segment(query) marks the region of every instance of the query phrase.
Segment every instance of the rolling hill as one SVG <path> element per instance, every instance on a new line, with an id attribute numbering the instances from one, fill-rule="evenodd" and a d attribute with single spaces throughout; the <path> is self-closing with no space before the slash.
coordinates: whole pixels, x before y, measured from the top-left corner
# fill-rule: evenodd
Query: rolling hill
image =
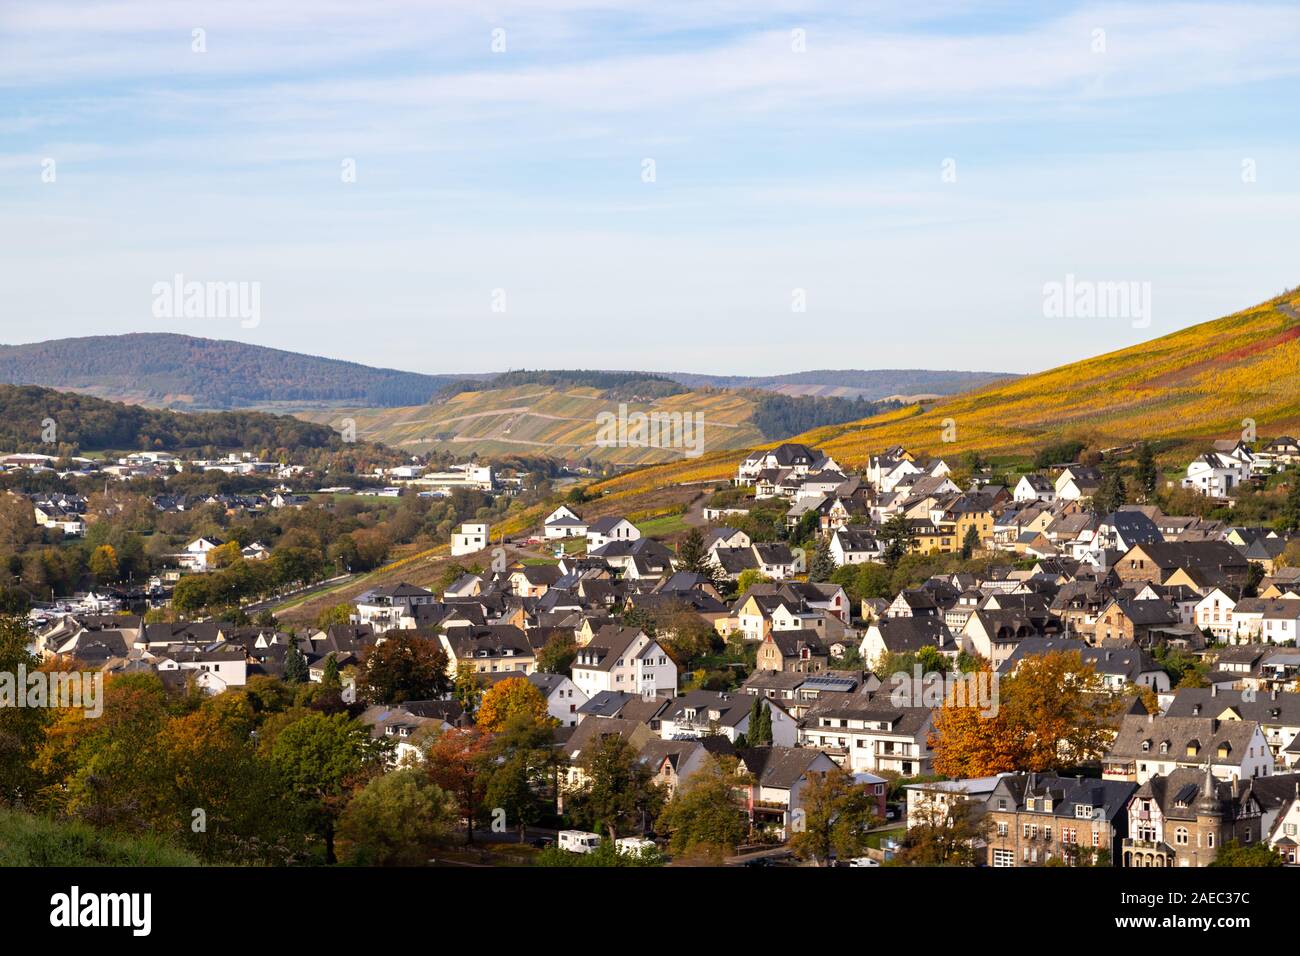
<path id="1" fill-rule="evenodd" d="M 726 376 L 689 373 L 671 373 L 670 377 L 692 388 L 705 387 L 766 390 L 792 396 L 813 396 L 863 398 L 870 400 L 881 400 L 899 396 L 926 396 L 949 395 L 1016 377 L 1011 373 L 914 369 L 886 370 L 843 369 L 839 370 L 813 370 L 773 376 Z"/>
<path id="2" fill-rule="evenodd" d="M 0 383 L 34 385 L 81 392 L 109 400 L 182 410 L 249 408 L 286 411 L 314 405 L 360 405 L 384 407 L 422 403 L 459 376 L 422 374 L 386 369 L 242 343 L 166 333 L 132 334 L 61 339 L 29 344 L 0 346 Z"/>
<path id="3" fill-rule="evenodd" d="M 56 455 L 71 451 L 135 450 L 174 451 L 211 447 L 223 449 L 333 448 L 339 446 L 340 436 L 328 428 L 291 417 L 252 411 L 236 411 L 190 414 L 107 401 L 87 395 L 31 386 L 0 385 L 0 450 Z"/>
<path id="4" fill-rule="evenodd" d="M 899 443 L 917 452 L 956 456 L 970 450 L 989 455 L 1027 455 L 1042 445 L 1075 438 L 1110 446 L 1146 439 L 1165 439 L 1177 453 L 1190 457 L 1193 448 L 1208 439 L 1238 436 L 1249 419 L 1262 437 L 1300 430 L 1300 290 L 1293 290 L 1265 303 L 1121 350 L 986 387 L 932 403 L 916 404 L 863 420 L 811 430 L 790 439 L 820 446 L 848 467 L 862 465 L 869 455 Z M 674 482 L 723 478 L 733 473 L 738 454 L 721 452 L 690 461 L 637 471 L 608 480 L 596 488 L 612 494 L 629 494 Z"/>
<path id="5" fill-rule="evenodd" d="M 620 399 L 594 387 L 522 384 L 510 387 L 460 392 L 442 403 L 387 409 L 345 409 L 328 412 L 302 412 L 299 417 L 342 429 L 349 418 L 355 423 L 357 439 L 378 442 L 415 454 L 441 449 L 461 455 L 541 454 L 568 460 L 591 459 L 605 464 L 636 465 L 681 459 L 684 450 L 647 447 L 598 447 L 601 413 L 618 414 Z M 762 433 L 752 420 L 756 404 L 752 398 L 728 391 L 702 392 L 686 390 L 651 401 L 625 401 L 628 416 L 639 412 L 703 416 L 703 448 L 748 448 L 763 441 Z M 682 434 L 694 443 L 694 432 Z"/>

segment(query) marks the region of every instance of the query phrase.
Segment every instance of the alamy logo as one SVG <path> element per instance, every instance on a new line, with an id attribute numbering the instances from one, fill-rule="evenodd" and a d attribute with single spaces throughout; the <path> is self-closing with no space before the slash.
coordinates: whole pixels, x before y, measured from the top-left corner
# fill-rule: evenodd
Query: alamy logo
<path id="1" fill-rule="evenodd" d="M 900 671 L 891 675 L 890 703 L 896 707 L 919 707 L 936 708 L 944 706 L 977 709 L 982 717 L 991 718 L 998 714 L 1000 707 L 999 679 L 996 674 L 986 671 L 966 673 L 951 673 L 923 672 L 921 665 L 915 665 L 911 674 Z"/>
<path id="2" fill-rule="evenodd" d="M 256 281 L 186 281 L 184 275 L 177 273 L 171 282 L 159 281 L 152 286 L 153 301 L 152 314 L 157 319 L 239 319 L 242 328 L 256 328 L 260 323 L 261 283 Z"/>
<path id="3" fill-rule="evenodd" d="M 73 885 L 68 893 L 56 893 L 51 898 L 50 924 L 54 927 L 66 928 L 89 927 L 130 927 L 136 937 L 148 936 L 151 931 L 151 893 L 82 893 L 77 885 Z"/>
<path id="4" fill-rule="evenodd" d="M 1077 279 L 1073 274 L 1067 274 L 1064 282 L 1046 282 L 1043 287 L 1043 310 L 1045 318 L 1071 318 L 1130 319 L 1134 328 L 1145 328 L 1151 325 L 1151 283 L 1134 281 L 1094 281 Z"/>
<path id="5" fill-rule="evenodd" d="M 601 412 L 597 417 L 598 430 L 596 442 L 597 447 L 650 447 L 682 450 L 685 457 L 698 457 L 703 453 L 704 439 L 704 414 L 700 412 L 628 412 L 627 403 L 619 403 L 618 412 Z"/>
<path id="6" fill-rule="evenodd" d="M 25 665 L 20 664 L 16 671 L 0 671 L 0 708 L 59 708 L 82 709 L 88 719 L 101 717 L 103 710 L 103 674 L 99 672 L 64 672 L 28 671 Z"/>

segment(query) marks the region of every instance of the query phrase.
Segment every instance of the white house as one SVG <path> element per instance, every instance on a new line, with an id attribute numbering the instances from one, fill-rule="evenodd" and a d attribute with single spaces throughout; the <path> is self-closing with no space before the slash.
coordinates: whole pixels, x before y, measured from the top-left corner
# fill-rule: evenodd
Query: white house
<path id="1" fill-rule="evenodd" d="M 830 553 L 838 566 L 879 561 L 883 555 L 883 546 L 870 530 L 847 528 L 840 528 L 833 532 L 829 547 Z"/>
<path id="2" fill-rule="evenodd" d="M 1262 641 L 1277 643 L 1293 642 L 1297 639 L 1300 622 L 1300 599 L 1292 597 L 1271 599 L 1257 598 L 1241 598 L 1231 610 L 1232 628 L 1232 639 L 1234 643 L 1254 643 Z"/>
<path id="3" fill-rule="evenodd" d="M 1211 497 L 1229 497 L 1235 489 L 1251 477 L 1251 462 L 1233 455 L 1212 451 L 1201 455 L 1189 464 L 1186 477 L 1181 482 L 1182 487 L 1194 490 L 1203 495 Z"/>
<path id="4" fill-rule="evenodd" d="M 451 545 L 451 555 L 460 556 L 474 553 L 484 550 L 489 544 L 489 525 L 485 523 L 463 523 L 460 532 L 452 534 Z"/>
<path id="5" fill-rule="evenodd" d="M 641 532 L 625 518 L 614 516 L 607 516 L 590 523 L 586 530 L 589 552 L 615 541 L 634 541 L 641 538 Z"/>
<path id="6" fill-rule="evenodd" d="M 659 643 L 637 628 L 611 624 L 602 626 L 589 643 L 579 649 L 571 669 L 572 682 L 589 698 L 603 691 L 619 691 L 643 695 L 660 695 L 675 696 L 677 691 L 677 667 Z"/>
<path id="7" fill-rule="evenodd" d="M 184 552 L 175 556 L 181 568 L 192 571 L 203 572 L 209 570 L 208 553 L 225 543 L 216 538 L 200 537 L 189 543 Z"/>
<path id="8" fill-rule="evenodd" d="M 567 506 L 561 505 L 544 520 L 544 538 L 549 539 L 557 539 L 586 536 L 588 529 L 588 523 Z"/>
<path id="9" fill-rule="evenodd" d="M 479 674 L 479 679 L 491 684 L 506 679 L 524 677 L 540 691 L 546 700 L 548 716 L 556 720 L 561 727 L 576 727 L 581 718 L 578 711 L 590 698 L 566 675 L 536 672 L 523 675 L 516 672 L 499 672 Z"/>
<path id="10" fill-rule="evenodd" d="M 720 735 L 735 743 L 741 735 L 749 736 L 751 709 L 757 697 L 743 693 L 728 693 L 696 690 L 674 699 L 659 715 L 660 735 L 664 740 L 687 739 Z M 798 735 L 797 722 L 777 701 L 762 698 L 768 708 L 772 726 L 772 743 L 778 746 L 795 746 Z"/>
<path id="11" fill-rule="evenodd" d="M 1029 474 L 1021 477 L 1013 492 L 1013 498 L 1016 502 L 1039 501 L 1050 503 L 1056 499 L 1056 490 L 1053 484 L 1044 476 L 1040 474 Z"/>
<path id="12" fill-rule="evenodd" d="M 1234 610 L 1238 600 L 1223 590 L 1215 587 L 1196 604 L 1194 611 L 1195 626 L 1202 630 L 1208 629 L 1218 641 L 1228 641 L 1234 633 Z"/>

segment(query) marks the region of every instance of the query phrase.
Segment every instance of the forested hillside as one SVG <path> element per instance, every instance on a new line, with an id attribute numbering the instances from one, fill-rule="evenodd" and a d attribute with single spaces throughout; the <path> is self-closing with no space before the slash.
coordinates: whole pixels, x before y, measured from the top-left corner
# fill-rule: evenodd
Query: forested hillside
<path id="1" fill-rule="evenodd" d="M 169 407 L 199 409 L 241 408 L 278 403 L 306 405 L 321 403 L 388 407 L 423 403 L 455 377 L 367 367 L 360 364 L 241 343 L 166 333 L 73 338 L 13 346 L 0 346 L 0 383 L 37 385 L 82 391 L 106 399 Z"/>
<path id="2" fill-rule="evenodd" d="M 90 396 L 31 386 L 0 385 L 0 450 L 55 454 L 51 449 L 67 450 L 69 446 L 83 452 L 102 449 L 171 451 L 209 446 L 226 449 L 327 448 L 340 443 L 340 438 L 331 428 L 290 417 L 257 412 L 180 413 L 105 401 Z"/>

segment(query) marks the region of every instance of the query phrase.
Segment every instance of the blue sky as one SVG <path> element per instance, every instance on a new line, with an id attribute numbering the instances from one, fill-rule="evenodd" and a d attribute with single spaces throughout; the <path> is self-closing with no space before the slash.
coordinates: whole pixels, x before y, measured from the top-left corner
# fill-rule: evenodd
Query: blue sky
<path id="1" fill-rule="evenodd" d="M 1032 371 L 1123 346 L 1238 309 L 1300 283 L 1294 251 L 1300 212 L 1300 10 L 1293 4 L 846 3 L 571 0 L 512 2 L 80 0 L 4 0 L 0 15 L 0 342 L 140 331 L 179 331 L 428 372 L 575 366 L 759 374 L 831 367 L 918 367 Z M 1120 319 L 1045 318 L 1042 286 L 1065 279 L 1150 282 L 1153 320 L 1147 329 Z M 179 273 L 190 280 L 260 282 L 261 320 L 155 318 L 152 288 Z M 791 311 L 794 290 L 803 290 L 807 312 Z M 355 182 L 343 182 L 344 161 L 355 161 Z M 493 311 L 494 290 L 504 290 L 505 312 Z"/>

